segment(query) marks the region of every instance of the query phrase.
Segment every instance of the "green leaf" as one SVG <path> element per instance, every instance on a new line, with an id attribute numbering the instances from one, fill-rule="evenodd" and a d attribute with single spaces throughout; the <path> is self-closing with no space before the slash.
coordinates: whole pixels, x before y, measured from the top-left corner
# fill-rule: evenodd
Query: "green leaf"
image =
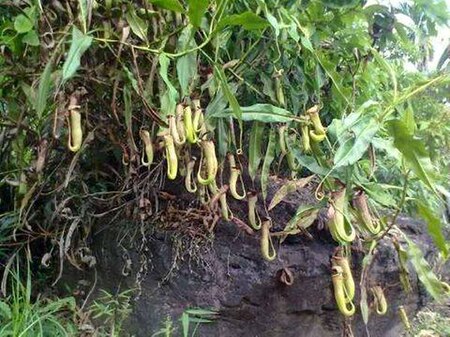
<path id="1" fill-rule="evenodd" d="M 195 27 L 200 27 L 202 17 L 207 9 L 209 4 L 209 0 L 188 0 L 188 14 L 191 24 Z"/>
<path id="2" fill-rule="evenodd" d="M 149 0 L 149 2 L 155 5 L 165 9 L 177 12 L 184 12 L 184 9 L 181 3 L 177 0 Z"/>
<path id="3" fill-rule="evenodd" d="M 131 92 L 130 88 L 128 84 L 126 84 L 123 89 L 124 110 L 124 114 L 125 124 L 127 128 L 127 130 L 132 130 L 132 107 L 131 96 Z"/>
<path id="4" fill-rule="evenodd" d="M 49 93 L 52 82 L 51 79 L 51 74 L 53 66 L 53 59 L 54 58 L 50 59 L 45 67 L 40 79 L 38 89 L 37 97 L 35 106 L 38 117 L 41 118 L 46 107 Z"/>
<path id="5" fill-rule="evenodd" d="M 22 41 L 23 42 L 29 45 L 34 46 L 39 46 L 40 44 L 39 36 L 35 30 L 31 30 L 23 36 Z"/>
<path id="6" fill-rule="evenodd" d="M 326 176 L 329 172 L 330 170 L 319 165 L 314 157 L 305 155 L 299 150 L 295 148 L 294 148 L 290 151 L 292 151 L 299 164 L 307 168 L 311 172 L 322 176 Z"/>
<path id="7" fill-rule="evenodd" d="M 146 41 L 147 39 L 148 23 L 142 19 L 137 15 L 134 7 L 130 6 L 129 5 L 126 15 L 126 19 L 131 28 L 132 32 L 140 38 L 141 40 Z"/>
<path id="8" fill-rule="evenodd" d="M 185 312 L 183 312 L 181 317 L 181 321 L 183 330 L 183 337 L 188 337 L 189 331 L 189 314 L 188 314 Z"/>
<path id="9" fill-rule="evenodd" d="M 242 111 L 240 106 L 227 81 L 225 74 L 223 70 L 216 66 L 215 67 L 217 77 L 219 80 L 221 88 L 224 94 L 228 101 L 232 111 L 235 118 L 241 123 L 242 119 Z M 225 117 L 229 117 L 229 114 L 226 114 Z M 214 117 L 212 116 L 210 115 L 210 117 Z"/>
<path id="10" fill-rule="evenodd" d="M 168 77 L 168 70 L 170 63 L 170 59 L 163 53 L 159 56 L 160 69 L 159 74 L 163 80 L 166 85 L 167 89 L 160 97 L 161 105 L 161 111 L 162 115 L 160 116 L 164 121 L 168 114 L 175 115 L 176 104 L 178 100 L 178 93 L 177 91 L 171 82 Z"/>
<path id="11" fill-rule="evenodd" d="M 10 307 L 6 302 L 0 301 L 0 321 L 7 321 L 11 320 L 12 316 L 12 312 Z"/>
<path id="12" fill-rule="evenodd" d="M 217 315 L 217 312 L 213 310 L 200 308 L 189 308 L 184 311 L 190 315 L 203 316 L 212 316 Z"/>
<path id="13" fill-rule="evenodd" d="M 88 32 L 87 31 L 87 25 L 88 13 L 87 0 L 78 0 L 79 10 L 78 17 L 84 33 Z"/>
<path id="14" fill-rule="evenodd" d="M 242 121 L 257 121 L 265 123 L 290 122 L 296 120 L 296 116 L 289 111 L 269 104 L 256 104 L 254 105 L 240 108 L 242 112 Z M 211 113 L 210 117 L 220 118 L 229 117 L 231 112 L 230 109 L 226 109 L 218 112 L 213 115 Z"/>
<path id="15" fill-rule="evenodd" d="M 268 211 L 272 210 L 275 206 L 276 206 L 288 195 L 307 185 L 312 179 L 315 176 L 314 175 L 296 180 L 289 180 L 284 184 L 280 187 L 274 195 L 268 207 Z"/>
<path id="16" fill-rule="evenodd" d="M 435 244 L 439 248 L 445 260 L 448 257 L 449 249 L 444 235 L 442 229 L 442 225 L 439 217 L 435 216 L 428 205 L 420 201 L 416 201 L 417 207 L 420 217 L 426 221 L 428 225 L 428 232 L 432 238 Z"/>
<path id="17" fill-rule="evenodd" d="M 271 163 L 273 162 L 275 156 L 276 142 L 276 133 L 274 128 L 270 128 L 269 139 L 263 163 L 261 174 L 261 188 L 264 201 L 267 196 L 267 189 Z"/>
<path id="18" fill-rule="evenodd" d="M 433 176 L 434 174 L 432 165 L 427 152 L 422 142 L 409 133 L 407 125 L 400 120 L 392 120 L 387 123 L 389 134 L 394 137 L 394 146 L 402 153 L 405 160 L 408 165 L 422 182 L 428 186 L 431 190 L 435 191 L 433 184 Z"/>
<path id="19" fill-rule="evenodd" d="M 137 80 L 132 72 L 125 66 L 123 66 L 123 67 L 126 77 L 132 85 L 132 86 L 136 93 L 140 93 Z"/>
<path id="20" fill-rule="evenodd" d="M 240 26 L 247 30 L 260 30 L 266 28 L 269 24 L 267 21 L 254 13 L 249 11 L 239 14 L 235 14 L 227 16 L 218 22 L 218 29 L 221 29 L 227 26 Z"/>
<path id="21" fill-rule="evenodd" d="M 323 0 L 323 4 L 328 7 L 331 8 L 337 8 L 335 9 L 344 8 L 352 8 L 358 5 L 360 1 L 358 0 Z"/>
<path id="22" fill-rule="evenodd" d="M 419 247 L 411 240 L 405 236 L 408 245 L 406 249 L 409 259 L 416 271 L 419 279 L 433 298 L 437 300 L 447 293 L 441 282 L 433 271 L 428 263 L 425 259 Z"/>
<path id="23" fill-rule="evenodd" d="M 65 62 L 63 66 L 63 81 L 65 81 L 73 76 L 78 69 L 80 65 L 80 60 L 82 56 L 90 46 L 92 42 L 93 38 L 91 36 L 85 35 L 78 29 L 74 25 L 72 32 L 72 39 L 70 48 Z"/>
<path id="24" fill-rule="evenodd" d="M 311 226 L 316 219 L 319 212 L 319 208 L 315 205 L 307 205 L 301 204 L 297 209 L 295 214 L 289 221 L 286 225 L 283 231 L 286 235 L 294 235 L 299 233 L 303 230 Z"/>
<path id="25" fill-rule="evenodd" d="M 197 52 L 191 52 L 179 58 L 178 57 L 176 65 L 177 73 L 178 80 L 180 84 L 181 92 L 182 97 L 187 97 L 190 93 L 190 86 L 194 79 L 197 74 Z M 194 31 L 193 27 L 189 24 L 181 33 L 178 42 L 178 46 L 177 51 L 182 52 L 188 49 L 193 48 L 197 46 L 193 37 Z"/>
<path id="26" fill-rule="evenodd" d="M 360 292 L 360 305 L 361 315 L 366 326 L 368 324 L 370 312 L 369 309 L 367 295 L 367 290 L 365 286 L 362 286 Z"/>
<path id="27" fill-rule="evenodd" d="M 365 183 L 361 184 L 365 191 L 372 200 L 383 206 L 393 208 L 396 206 L 396 202 L 392 196 L 392 195 L 388 193 L 389 187 L 383 184 L 371 182 L 369 183 Z M 397 186 L 392 186 L 397 189 Z"/>
<path id="28" fill-rule="evenodd" d="M 340 145 L 334 156 L 334 161 L 335 167 L 346 166 L 356 163 L 364 154 L 367 150 L 373 138 L 379 129 L 379 123 L 373 118 L 362 116 L 360 116 L 354 124 L 353 122 L 351 127 L 346 129 L 341 133 L 336 134 Z M 350 115 L 345 118 L 353 119 L 354 117 Z M 344 120 L 342 124 L 346 124 Z"/>
<path id="29" fill-rule="evenodd" d="M 336 64 L 335 64 L 327 59 L 324 55 L 315 51 L 314 52 L 314 56 L 315 54 L 317 60 L 328 76 L 331 80 L 335 87 L 338 92 L 342 97 L 347 104 L 347 105 L 351 105 L 347 97 L 344 92 L 344 90 L 341 84 L 338 80 L 338 79 L 342 77 L 335 71 Z"/>
<path id="30" fill-rule="evenodd" d="M 250 133 L 249 146 L 249 167 L 248 169 L 250 177 L 254 180 L 256 176 L 257 171 L 262 158 L 261 151 L 262 142 L 264 131 L 265 125 L 259 122 L 255 121 L 252 126 Z"/>
<path id="31" fill-rule="evenodd" d="M 19 33 L 26 33 L 32 30 L 34 25 L 32 21 L 25 15 L 24 14 L 20 14 L 15 18 L 14 23 L 14 29 Z"/>

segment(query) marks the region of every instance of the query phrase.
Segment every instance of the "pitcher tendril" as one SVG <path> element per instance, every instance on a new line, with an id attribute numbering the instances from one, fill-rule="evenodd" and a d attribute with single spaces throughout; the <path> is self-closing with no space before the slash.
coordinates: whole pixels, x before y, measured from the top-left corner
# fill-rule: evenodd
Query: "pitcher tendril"
<path id="1" fill-rule="evenodd" d="M 193 193 L 197 192 L 197 184 L 195 183 L 194 174 L 195 159 L 193 157 L 186 165 L 186 175 L 184 178 L 184 186 L 189 193 Z"/>
<path id="2" fill-rule="evenodd" d="M 302 125 L 301 126 L 301 132 L 303 151 L 306 153 L 311 153 L 310 137 L 308 125 L 304 124 Z"/>
<path id="3" fill-rule="evenodd" d="M 71 102 L 69 108 L 69 125 L 68 146 L 69 150 L 73 152 L 77 152 L 80 148 L 82 143 L 83 135 L 81 124 L 81 115 L 79 111 L 79 106 L 75 103 L 77 103 L 75 98 L 71 98 Z"/>
<path id="4" fill-rule="evenodd" d="M 180 146 L 184 144 L 186 140 L 184 136 L 183 138 L 179 133 L 177 125 L 176 117 L 172 115 L 170 115 L 166 118 L 168 119 L 169 131 L 173 139 L 174 143 L 178 146 Z"/>
<path id="5" fill-rule="evenodd" d="M 325 135 L 326 131 L 322 124 L 322 123 L 319 116 L 319 107 L 320 106 L 316 105 L 307 110 L 307 115 L 309 116 L 314 128 L 316 136 L 317 135 Z"/>
<path id="6" fill-rule="evenodd" d="M 279 141 L 280 150 L 283 155 L 286 155 L 287 151 L 286 146 L 286 134 L 287 126 L 286 124 L 282 124 L 278 129 Z"/>
<path id="7" fill-rule="evenodd" d="M 186 138 L 189 143 L 194 144 L 198 141 L 197 134 L 194 127 L 192 117 L 192 111 L 190 106 L 189 105 L 184 108 L 184 123 Z"/>
<path id="8" fill-rule="evenodd" d="M 263 257 L 266 261 L 273 261 L 276 257 L 276 253 L 270 234 L 271 221 L 269 220 L 264 220 L 261 225 L 261 232 L 260 243 L 261 253 Z"/>
<path id="9" fill-rule="evenodd" d="M 202 133 L 206 131 L 204 128 L 204 118 L 202 108 L 201 110 L 200 100 L 197 99 L 192 101 L 194 108 L 193 127 L 195 132 L 198 133 Z"/>
<path id="10" fill-rule="evenodd" d="M 203 140 L 199 143 L 202 151 L 199 168 L 198 170 L 197 177 L 198 182 L 203 185 L 207 185 L 215 180 L 218 168 L 218 163 L 215 151 L 215 147 L 214 143 L 210 140 Z M 206 174 L 207 174 L 206 178 L 202 177 L 202 171 L 204 165 L 206 168 Z"/>
<path id="11" fill-rule="evenodd" d="M 352 225 L 346 220 L 344 215 L 346 200 L 345 194 L 347 189 L 343 188 L 339 190 L 332 193 L 332 199 L 329 206 L 327 214 L 328 218 L 328 227 L 332 236 L 334 240 L 342 244 L 345 244 L 353 241 L 356 237 L 356 233 Z"/>
<path id="12" fill-rule="evenodd" d="M 252 191 L 247 193 L 248 207 L 248 219 L 249 223 L 253 229 L 257 230 L 261 229 L 261 220 L 258 213 L 256 208 L 256 204 L 258 199 L 257 194 L 257 193 Z"/>
<path id="13" fill-rule="evenodd" d="M 235 159 L 233 154 L 230 153 L 227 155 L 230 168 L 230 172 L 229 185 L 231 195 L 237 200 L 241 200 L 245 198 L 246 194 L 245 188 L 242 177 L 240 168 L 237 168 Z M 237 183 L 239 179 L 240 181 L 242 191 L 242 195 L 240 195 L 237 191 Z"/>
<path id="14" fill-rule="evenodd" d="M 323 141 L 326 137 L 325 133 L 321 134 L 320 133 L 318 134 L 317 135 L 316 130 L 311 130 L 310 129 L 309 134 L 312 141 L 318 143 Z"/>
<path id="15" fill-rule="evenodd" d="M 153 161 L 154 154 L 152 140 L 151 142 L 150 133 L 146 130 L 140 130 L 140 137 L 144 145 L 144 151 L 142 152 L 141 161 L 142 165 L 147 167 L 151 165 Z"/>
<path id="16" fill-rule="evenodd" d="M 371 234 L 376 235 L 380 232 L 381 228 L 379 221 L 374 221 L 370 212 L 367 201 L 367 197 L 363 191 L 357 191 L 353 199 L 353 206 L 355 210 L 358 219 L 365 229 L 369 231 Z"/>
<path id="17" fill-rule="evenodd" d="M 374 306 L 377 313 L 377 314 L 381 315 L 385 315 L 387 311 L 387 303 L 383 290 L 380 286 L 375 286 L 371 288 L 371 289 L 374 299 Z"/>
<path id="18" fill-rule="evenodd" d="M 342 256 L 336 256 L 336 255 L 332 257 L 332 266 L 337 266 L 341 268 L 342 270 L 343 283 L 345 292 L 346 300 L 346 302 L 349 302 L 353 300 L 355 293 L 355 285 L 350 266 L 349 262 L 347 258 Z"/>
<path id="19" fill-rule="evenodd" d="M 178 169 L 178 159 L 176 153 L 175 145 L 172 137 L 170 134 L 167 134 L 163 135 L 165 151 L 167 162 L 167 176 L 170 180 L 174 180 L 176 178 Z"/>
<path id="20" fill-rule="evenodd" d="M 355 307 L 352 301 L 347 297 L 345 289 L 343 271 L 342 267 L 338 266 L 332 266 L 332 280 L 335 298 L 336 303 L 340 312 L 345 316 L 348 317 L 352 316 L 355 312 Z"/>

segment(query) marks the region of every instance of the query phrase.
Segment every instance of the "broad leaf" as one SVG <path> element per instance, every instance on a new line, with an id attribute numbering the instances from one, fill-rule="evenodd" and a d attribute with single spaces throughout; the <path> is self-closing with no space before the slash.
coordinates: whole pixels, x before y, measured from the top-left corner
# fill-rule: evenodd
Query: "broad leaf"
<path id="1" fill-rule="evenodd" d="M 131 28 L 131 31 L 142 40 L 146 42 L 147 38 L 148 23 L 142 19 L 137 15 L 134 7 L 130 6 L 129 6 L 125 17 L 127 21 Z"/>
<path id="2" fill-rule="evenodd" d="M 209 0 L 188 0 L 188 14 L 191 24 L 195 27 L 200 27 L 202 17 L 207 9 L 208 8 Z"/>
<path id="3" fill-rule="evenodd" d="M 374 118 L 360 116 L 360 118 L 349 128 L 340 134 L 337 134 L 337 138 L 340 144 L 340 145 L 335 154 L 334 159 L 335 167 L 346 166 L 356 163 L 364 154 L 367 150 L 373 138 L 379 129 L 379 125 Z"/>
<path id="4" fill-rule="evenodd" d="M 267 123 L 290 122 L 296 119 L 296 116 L 289 111 L 269 104 L 255 104 L 255 105 L 239 108 L 242 112 L 242 121 L 257 121 Z M 226 109 L 219 112 L 218 110 L 216 114 L 209 116 L 218 118 L 229 117 L 231 113 L 230 109 Z"/>
<path id="5" fill-rule="evenodd" d="M 176 65 L 178 80 L 180 84 L 181 92 L 182 97 L 188 96 L 190 92 L 189 88 L 192 82 L 197 74 L 197 52 L 192 52 L 178 58 Z M 192 26 L 188 25 L 182 32 L 179 38 L 178 42 L 177 51 L 181 52 L 186 50 L 197 46 L 194 39 L 193 35 L 194 31 Z"/>
<path id="6" fill-rule="evenodd" d="M 430 189 L 434 191 L 433 180 L 433 176 L 434 174 L 432 165 L 427 152 L 422 142 L 409 133 L 407 125 L 400 120 L 393 120 L 387 123 L 389 132 L 394 138 L 394 146 L 402 153 L 405 160 L 408 165 L 414 172 Z"/>
<path id="7" fill-rule="evenodd" d="M 52 82 L 51 79 L 51 75 L 53 64 L 53 58 L 48 61 L 48 62 L 41 76 L 39 83 L 37 97 L 35 106 L 38 117 L 41 118 L 46 107 L 49 93 Z"/>
<path id="8" fill-rule="evenodd" d="M 160 96 L 161 106 L 161 117 L 164 121 L 169 114 L 175 115 L 176 104 L 178 100 L 178 93 L 177 91 L 171 82 L 168 77 L 168 70 L 170 63 L 170 59 L 163 53 L 159 56 L 160 69 L 159 73 L 165 84 L 167 88 L 163 94 L 162 92 Z"/>
<path id="9" fill-rule="evenodd" d="M 228 101 L 230 106 L 233 113 L 233 117 L 237 118 L 241 125 L 242 119 L 242 110 L 240 106 L 227 81 L 224 71 L 220 68 L 216 66 L 215 67 L 216 75 L 219 80 L 221 88 L 224 94 Z M 226 117 L 230 116 L 229 115 L 229 114 L 225 116 Z M 214 117 L 212 116 L 210 115 L 210 117 Z"/>
<path id="10" fill-rule="evenodd" d="M 82 56 L 90 46 L 92 42 L 93 38 L 91 36 L 85 35 L 77 28 L 74 25 L 72 32 L 72 36 L 71 45 L 65 62 L 63 66 L 63 80 L 65 81 L 73 76 L 78 69 L 80 65 L 80 61 Z"/>
<path id="11" fill-rule="evenodd" d="M 429 206 L 423 202 L 417 201 L 418 212 L 421 218 L 425 220 L 428 225 L 428 232 L 432 238 L 435 244 L 439 249 L 444 257 L 447 258 L 449 252 L 447 242 L 442 230 L 442 226 L 440 218 L 434 215 Z"/>
<path id="12" fill-rule="evenodd" d="M 446 290 L 443 286 L 442 282 L 438 278 L 431 268 L 429 264 L 425 259 L 420 249 L 413 241 L 409 239 L 405 236 L 407 242 L 407 246 L 406 250 L 410 261 L 414 267 L 417 273 L 419 279 L 433 298 L 437 300 L 446 294 Z"/>
<path id="13" fill-rule="evenodd" d="M 295 214 L 289 221 L 286 225 L 281 234 L 288 235 L 295 235 L 300 233 L 312 225 L 317 218 L 320 209 L 316 206 L 308 205 L 300 205 L 297 209 Z"/>
<path id="14" fill-rule="evenodd" d="M 28 32 L 23 36 L 22 41 L 23 42 L 29 45 L 34 46 L 39 46 L 40 44 L 39 36 L 35 30 L 32 30 Z"/>
<path id="15" fill-rule="evenodd" d="M 271 163 L 273 162 L 275 156 L 276 142 L 276 133 L 274 128 L 270 128 L 269 139 L 266 151 L 261 172 L 261 188 L 264 201 L 267 196 L 267 189 Z"/>
<path id="16" fill-rule="evenodd" d="M 330 170 L 319 165 L 314 157 L 309 156 L 305 155 L 298 149 L 297 148 L 293 148 L 292 150 L 293 154 L 299 163 L 301 165 L 307 168 L 311 172 L 322 176 L 326 176 L 328 174 Z"/>
<path id="17" fill-rule="evenodd" d="M 297 180 L 289 180 L 284 184 L 278 190 L 273 197 L 268 207 L 269 212 L 271 210 L 277 205 L 288 195 L 307 185 L 312 179 L 315 175 L 311 175 L 311 176 Z"/>
<path id="18" fill-rule="evenodd" d="M 248 172 L 253 181 L 255 179 L 258 168 L 261 161 L 261 152 L 262 142 L 265 125 L 259 122 L 254 122 L 252 128 L 250 132 L 249 149 L 249 165 Z"/>
<path id="19" fill-rule="evenodd" d="M 266 20 L 252 12 L 248 11 L 240 14 L 236 14 L 227 16 L 218 23 L 218 29 L 221 29 L 227 26 L 240 26 L 247 30 L 258 30 L 266 28 L 270 24 Z"/>
<path id="20" fill-rule="evenodd" d="M 165 9 L 177 12 L 184 12 L 184 9 L 181 3 L 177 0 L 150 0 L 148 1 L 155 5 Z"/>
<path id="21" fill-rule="evenodd" d="M 88 11 L 88 7 L 87 0 L 78 0 L 78 6 L 79 10 L 78 17 L 84 33 L 88 32 L 87 31 Z"/>
<path id="22" fill-rule="evenodd" d="M 19 33 L 24 33 L 28 32 L 32 30 L 34 25 L 32 21 L 25 15 L 23 14 L 17 15 L 14 21 L 14 29 Z"/>

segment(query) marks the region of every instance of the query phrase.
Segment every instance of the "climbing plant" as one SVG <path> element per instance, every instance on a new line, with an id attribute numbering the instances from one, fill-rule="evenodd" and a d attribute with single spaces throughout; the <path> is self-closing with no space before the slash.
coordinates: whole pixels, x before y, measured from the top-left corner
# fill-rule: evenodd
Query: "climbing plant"
<path id="1" fill-rule="evenodd" d="M 446 55 L 440 57 L 437 70 L 427 67 L 433 50 L 430 40 L 450 18 L 445 1 L 411 1 L 396 6 L 372 4 L 356 0 L 267 1 L 181 0 L 30 1 L 3 1 L 0 10 L 0 190 L 0 252 L 6 261 L 29 243 L 40 240 L 51 247 L 44 259 L 66 259 L 77 266 L 95 263 L 84 243 L 96 219 L 123 214 L 143 224 L 152 222 L 153 199 L 164 199 L 163 186 L 177 183 L 197 201 L 208 226 L 220 217 L 260 237 L 262 258 L 271 261 L 277 257 L 273 242 L 277 237 L 298 234 L 316 220 L 319 209 L 327 209 L 326 226 L 339 249 L 332 260 L 332 280 L 338 309 L 346 316 L 353 316 L 355 287 L 349 260 L 353 241 L 361 242 L 364 252 L 360 308 L 367 323 L 370 298 L 378 314 L 386 313 L 387 301 L 380 286 L 369 287 L 370 264 L 382 239 L 390 239 L 398 251 L 402 283 L 408 290 L 408 267 L 405 261 L 410 261 L 427 290 L 435 299 L 449 293 L 449 286 L 437 277 L 419 249 L 395 223 L 401 211 L 422 216 L 443 260 L 448 257 L 449 246 L 445 236 L 445 197 L 448 193 L 449 153 L 448 96 L 450 79 Z M 282 232 L 273 233 L 270 212 L 287 194 L 308 184 L 314 184 L 317 205 L 301 206 Z M 269 202 L 268 184 L 271 174 L 288 180 Z M 238 219 L 228 205 L 230 198 L 239 200 L 248 211 L 247 219 Z M 76 238 L 82 249 L 72 250 Z"/>

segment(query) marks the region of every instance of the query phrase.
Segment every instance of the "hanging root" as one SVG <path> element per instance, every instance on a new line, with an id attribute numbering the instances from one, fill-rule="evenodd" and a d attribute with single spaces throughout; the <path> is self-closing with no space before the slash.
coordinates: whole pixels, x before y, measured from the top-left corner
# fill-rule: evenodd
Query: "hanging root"
<path id="1" fill-rule="evenodd" d="M 220 189 L 218 188 L 216 183 L 214 179 L 208 186 L 208 187 L 210 191 L 213 196 L 210 203 L 213 205 L 215 204 L 217 199 L 219 200 L 220 204 L 221 214 L 224 220 L 229 221 L 233 218 L 233 216 L 231 212 L 227 203 L 226 194 L 227 189 L 228 191 L 228 187 L 229 186 L 225 185 Z"/>

